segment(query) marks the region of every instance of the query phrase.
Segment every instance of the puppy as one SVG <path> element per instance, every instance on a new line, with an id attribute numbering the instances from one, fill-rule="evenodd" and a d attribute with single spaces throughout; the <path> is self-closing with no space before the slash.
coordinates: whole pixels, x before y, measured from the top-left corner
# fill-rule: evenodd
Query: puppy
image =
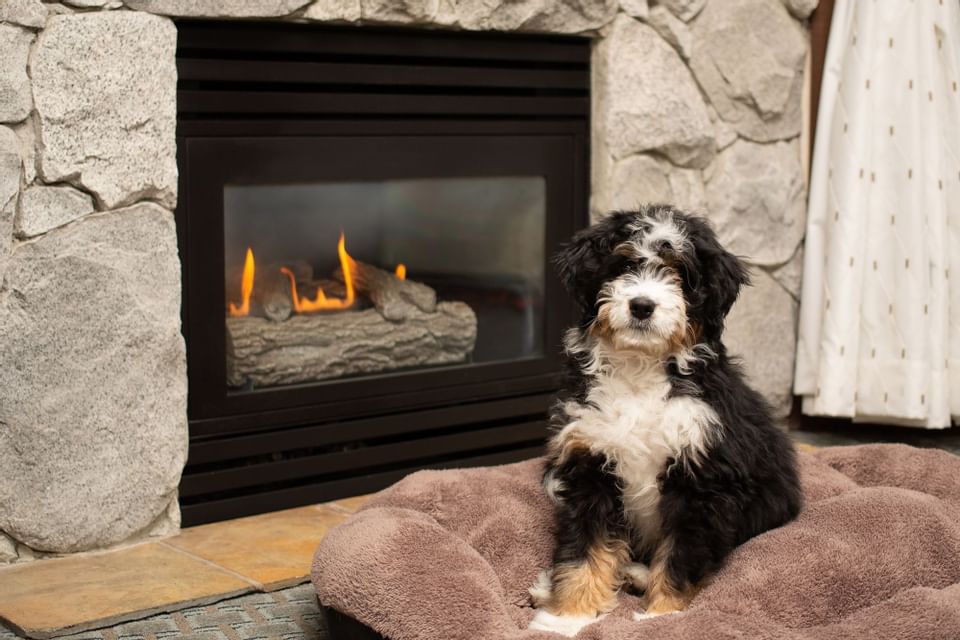
<path id="1" fill-rule="evenodd" d="M 744 265 L 721 246 L 707 221 L 662 204 L 630 212 L 617 212 L 577 235 L 556 257 L 560 278 L 579 307 L 583 323 L 567 332 L 565 346 L 569 381 L 552 415 L 555 429 L 549 443 L 544 485 L 556 508 L 558 544 L 553 565 L 530 591 L 539 610 L 530 627 L 572 634 L 615 607 L 618 590 L 625 585 L 645 593 L 646 616 L 678 612 L 687 606 L 702 581 L 719 567 L 736 545 L 794 518 L 802 505 L 794 450 L 786 435 L 774 426 L 767 403 L 746 383 L 738 365 L 728 357 L 722 338 L 724 320 L 748 279 Z"/>

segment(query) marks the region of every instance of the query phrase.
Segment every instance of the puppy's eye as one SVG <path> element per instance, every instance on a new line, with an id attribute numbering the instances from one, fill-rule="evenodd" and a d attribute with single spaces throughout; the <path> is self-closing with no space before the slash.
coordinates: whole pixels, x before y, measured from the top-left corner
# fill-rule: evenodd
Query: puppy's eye
<path id="1" fill-rule="evenodd" d="M 632 260 L 628 257 L 619 253 L 612 253 L 604 262 L 604 270 L 609 276 L 614 277 L 620 274 L 627 268 L 631 261 Z"/>
<path id="2" fill-rule="evenodd" d="M 657 254 L 664 264 L 674 268 L 680 265 L 683 261 L 683 257 L 679 251 L 677 251 L 673 244 L 668 241 L 661 241 L 657 249 Z"/>

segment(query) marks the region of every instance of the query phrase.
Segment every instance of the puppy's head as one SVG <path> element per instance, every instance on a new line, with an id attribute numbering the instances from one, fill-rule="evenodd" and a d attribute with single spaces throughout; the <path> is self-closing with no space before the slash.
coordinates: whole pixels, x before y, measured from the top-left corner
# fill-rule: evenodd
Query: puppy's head
<path id="1" fill-rule="evenodd" d="M 561 280 L 578 305 L 589 332 L 617 349 L 638 350 L 664 358 L 702 342 L 710 346 L 719 343 L 725 318 L 747 280 L 745 266 L 720 245 L 714 232 L 705 219 L 683 213 L 669 206 L 652 205 L 635 212 L 616 212 L 591 227 L 576 234 L 555 258 Z"/>

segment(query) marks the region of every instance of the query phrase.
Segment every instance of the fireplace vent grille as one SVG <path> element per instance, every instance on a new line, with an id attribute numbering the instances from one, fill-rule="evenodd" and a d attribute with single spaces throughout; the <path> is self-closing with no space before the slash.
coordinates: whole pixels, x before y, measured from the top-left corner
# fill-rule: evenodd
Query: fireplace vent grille
<path id="1" fill-rule="evenodd" d="M 544 412 L 552 398 L 547 394 L 500 401 L 484 407 L 485 420 L 477 421 L 477 409 L 472 406 L 456 406 L 424 411 L 408 416 L 408 429 L 399 433 L 389 416 L 274 431 L 229 438 L 200 439 L 191 442 L 189 463 L 180 486 L 180 499 L 184 522 L 193 525 L 253 513 L 372 492 L 418 469 L 497 464 L 541 455 L 545 431 Z"/>
<path id="2" fill-rule="evenodd" d="M 448 118 L 481 117 L 537 118 L 582 116 L 589 112 L 589 47 L 586 40 L 567 37 L 364 29 L 323 29 L 302 25 L 190 22 L 179 22 L 178 72 L 179 76 L 178 107 L 181 120 L 291 116 L 314 118 L 413 117 Z"/>

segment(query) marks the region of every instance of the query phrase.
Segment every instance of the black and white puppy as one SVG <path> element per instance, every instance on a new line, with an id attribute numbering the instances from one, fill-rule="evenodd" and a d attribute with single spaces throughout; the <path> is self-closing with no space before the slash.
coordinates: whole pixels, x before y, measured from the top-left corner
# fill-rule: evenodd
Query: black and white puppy
<path id="1" fill-rule="evenodd" d="M 548 629 L 571 635 L 615 606 L 617 591 L 625 585 L 645 592 L 646 616 L 684 610 L 705 577 L 718 568 L 735 546 L 798 515 L 801 501 L 794 450 L 786 435 L 774 425 L 767 404 L 745 381 L 738 364 L 729 358 L 721 338 L 725 319 L 747 279 L 745 265 L 721 246 L 707 221 L 667 206 L 648 206 L 636 212 L 618 212 L 576 235 L 556 259 L 560 277 L 580 308 L 582 324 L 566 333 L 565 346 L 570 381 L 553 414 L 556 430 L 549 443 L 544 485 L 556 506 L 558 544 L 553 565 L 530 591 L 539 610 L 530 628 Z"/>

